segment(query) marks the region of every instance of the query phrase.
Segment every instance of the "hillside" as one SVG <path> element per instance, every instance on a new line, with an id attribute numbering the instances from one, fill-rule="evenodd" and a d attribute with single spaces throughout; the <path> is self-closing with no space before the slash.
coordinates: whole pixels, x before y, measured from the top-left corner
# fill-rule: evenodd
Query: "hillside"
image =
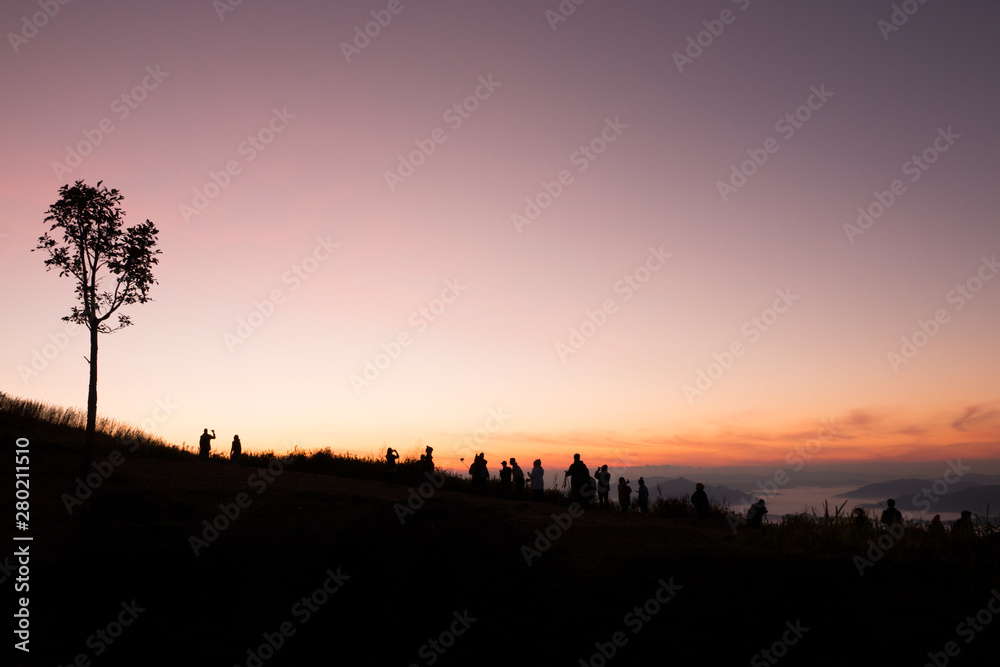
<path id="1" fill-rule="evenodd" d="M 31 443 L 31 664 L 72 664 L 80 654 L 95 664 L 299 665 L 346 661 L 351 664 L 504 665 L 527 660 L 531 664 L 602 664 L 598 651 L 615 652 L 614 663 L 745 664 L 796 626 L 807 629 L 781 664 L 854 665 L 862 649 L 868 664 L 918 664 L 956 637 L 956 625 L 985 606 L 999 580 L 995 568 L 885 556 L 859 575 L 851 549 L 775 548 L 765 534 L 733 533 L 723 525 L 704 526 L 691 519 L 586 512 L 573 519 L 563 505 L 509 501 L 438 489 L 402 524 L 394 506 L 411 496 L 405 485 L 285 471 L 266 482 L 259 472 L 227 465 L 128 457 L 92 495 L 69 513 L 62 494 L 74 493 L 76 456 L 38 438 Z M 970 665 L 1000 655 L 999 626 L 961 648 Z M 222 524 L 220 503 L 233 515 L 241 500 L 245 506 L 217 537 L 203 533 L 206 520 Z M 118 618 L 130 621 L 119 637 L 106 644 L 96 633 Z M 556 539 L 548 550 L 542 541 L 529 566 L 522 550 L 546 530 Z M 552 514 L 561 515 L 564 528 L 553 527 Z M 194 550 L 193 534 L 207 540 Z M 3 520 L 13 521 L 8 503 Z M 364 659 L 349 658 L 359 647 Z M 882 640 L 890 628 L 895 642 Z"/>

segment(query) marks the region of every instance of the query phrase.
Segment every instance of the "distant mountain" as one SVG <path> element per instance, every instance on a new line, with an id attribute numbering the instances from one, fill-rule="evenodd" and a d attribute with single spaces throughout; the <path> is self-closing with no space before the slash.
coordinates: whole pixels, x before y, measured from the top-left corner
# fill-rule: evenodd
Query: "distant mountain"
<path id="1" fill-rule="evenodd" d="M 897 510 L 930 513 L 971 511 L 975 514 L 986 515 L 988 507 L 990 516 L 1000 515 L 1000 485 L 987 485 L 985 486 L 975 486 L 961 490 L 954 490 L 954 486 L 940 496 L 932 494 L 928 496 L 921 491 L 893 496 L 886 496 L 895 498 Z M 875 503 L 862 503 L 858 506 L 873 508 L 884 507 L 884 501 Z"/>
<path id="2" fill-rule="evenodd" d="M 954 490 L 959 485 L 955 484 L 941 496 L 928 497 L 923 495 L 914 496 L 913 494 L 897 499 L 897 508 L 901 510 L 920 511 L 929 513 L 946 512 L 960 512 L 964 510 L 969 510 L 976 514 L 985 515 L 988 507 L 992 516 L 1000 513 L 1000 485 L 976 486 L 962 490 Z"/>
<path id="3" fill-rule="evenodd" d="M 970 482 L 984 486 L 991 485 L 1000 485 L 1000 475 L 992 475 L 973 473 L 967 473 L 962 476 L 962 481 Z"/>
<path id="4" fill-rule="evenodd" d="M 906 497 L 921 494 L 924 489 L 931 490 L 936 481 L 940 484 L 940 480 L 914 479 L 898 479 L 890 481 L 868 484 L 848 492 L 838 494 L 834 497 L 843 498 L 879 499 L 884 500 L 893 497 L 898 503 L 900 497 Z M 948 485 L 947 492 L 949 494 L 972 488 L 979 487 L 983 485 L 973 481 L 967 481 L 964 477 L 959 481 Z"/>

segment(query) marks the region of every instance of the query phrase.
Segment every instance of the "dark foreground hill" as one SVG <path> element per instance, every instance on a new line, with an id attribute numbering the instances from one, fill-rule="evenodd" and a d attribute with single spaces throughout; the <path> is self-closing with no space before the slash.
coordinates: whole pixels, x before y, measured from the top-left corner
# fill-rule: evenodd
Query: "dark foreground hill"
<path id="1" fill-rule="evenodd" d="M 817 544 L 777 550 L 759 534 L 701 525 L 692 519 L 609 514 L 591 509 L 574 518 L 565 505 L 508 501 L 437 489 L 402 523 L 395 505 L 412 497 L 407 486 L 287 471 L 277 475 L 226 466 L 128 457 L 89 497 L 67 510 L 64 494 L 73 494 L 78 461 L 37 441 L 31 446 L 30 661 L 8 645 L 9 664 L 82 665 L 579 665 L 727 664 L 838 665 L 923 665 L 952 642 L 959 653 L 948 664 L 991 665 L 1000 654 L 1000 615 L 987 610 L 999 581 L 995 562 L 939 562 L 878 555 L 861 575 L 853 557 L 864 550 L 828 550 Z M 16 570 L 2 584 L 12 617 Z M 14 524 L 11 502 L 2 509 L 4 525 Z M 981 630 L 973 631 L 964 619 L 978 615 Z M 4 454 L 5 479 L 13 457 Z M 222 530 L 206 532 L 205 520 Z"/>

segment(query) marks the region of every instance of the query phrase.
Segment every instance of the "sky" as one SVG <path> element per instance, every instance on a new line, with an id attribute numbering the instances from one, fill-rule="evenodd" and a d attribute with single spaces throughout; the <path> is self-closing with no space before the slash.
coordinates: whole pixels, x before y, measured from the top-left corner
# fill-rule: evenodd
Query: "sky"
<path id="1" fill-rule="evenodd" d="M 407 456 L 433 445 L 438 465 L 459 467 L 474 452 L 561 467 L 578 451 L 591 464 L 717 466 L 805 464 L 895 471 L 905 463 L 962 459 L 983 473 L 1000 473 L 1000 353 L 1000 236 L 997 176 L 1000 49 L 995 38 L 1000 9 L 991 0 L 845 3 L 747 0 L 696 2 L 379 0 L 362 2 L 186 0 L 154 6 L 117 0 L 11 0 L 0 9 L 3 151 L 0 167 L 0 273 L 6 286 L 0 391 L 63 405 L 86 407 L 88 338 L 61 321 L 74 304 L 73 285 L 32 252 L 61 186 L 80 180 L 120 190 L 126 225 L 152 220 L 159 231 L 152 302 L 126 307 L 134 326 L 100 338 L 98 411 L 190 447 L 207 426 L 223 451 L 238 433 L 246 450 L 304 448 L 370 454 L 392 446 Z"/>

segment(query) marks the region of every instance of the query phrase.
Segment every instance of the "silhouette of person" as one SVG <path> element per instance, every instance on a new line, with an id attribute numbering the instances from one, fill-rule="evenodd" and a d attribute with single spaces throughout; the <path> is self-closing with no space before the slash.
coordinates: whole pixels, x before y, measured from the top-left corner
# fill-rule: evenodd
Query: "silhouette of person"
<path id="1" fill-rule="evenodd" d="M 746 526 L 753 528 L 760 528 L 768 512 L 763 498 L 759 498 L 756 503 L 752 504 L 748 510 L 746 522 Z"/>
<path id="2" fill-rule="evenodd" d="M 487 466 L 488 461 L 485 458 L 485 452 L 480 452 L 480 463 L 479 474 L 481 493 L 485 495 L 487 492 L 488 484 L 490 477 Z"/>
<path id="3" fill-rule="evenodd" d="M 214 428 L 210 436 L 206 427 L 199 441 L 200 449 L 199 458 L 205 461 L 209 460 L 209 458 L 211 447 L 211 440 L 216 438 Z"/>
<path id="4" fill-rule="evenodd" d="M 470 482 L 471 490 L 474 494 L 479 492 L 479 480 L 480 454 L 475 454 L 473 462 L 470 466 L 468 471 L 470 476 Z"/>
<path id="5" fill-rule="evenodd" d="M 887 527 L 891 527 L 894 524 L 903 522 L 902 514 L 895 507 L 895 500 L 891 498 L 887 500 L 887 506 L 881 515 L 881 523 Z"/>
<path id="6" fill-rule="evenodd" d="M 589 486 L 590 475 L 588 467 L 583 463 L 579 454 L 574 454 L 574 461 L 565 473 L 565 477 L 570 479 L 571 489 L 571 501 L 583 504 L 590 501 Z"/>
<path id="7" fill-rule="evenodd" d="M 471 476 L 472 493 L 485 494 L 487 489 L 487 483 L 489 476 L 484 453 L 480 453 L 475 456 L 474 463 L 470 467 L 469 472 Z"/>
<path id="8" fill-rule="evenodd" d="M 595 477 L 597 484 L 597 494 L 599 507 L 606 509 L 610 508 L 609 501 L 610 485 L 611 475 L 608 471 L 608 465 L 603 465 L 596 472 Z"/>
<path id="9" fill-rule="evenodd" d="M 624 477 L 620 477 L 618 487 L 618 498 L 622 513 L 627 513 L 629 510 L 632 490 L 627 481 Z"/>
<path id="10" fill-rule="evenodd" d="M 708 517 L 710 510 L 710 506 L 704 484 L 700 482 L 696 484 L 696 489 L 691 498 L 691 502 L 695 509 L 697 517 L 700 521 Z"/>
<path id="11" fill-rule="evenodd" d="M 936 514 L 927 527 L 928 538 L 933 541 L 942 540 L 946 535 L 944 527 L 941 520 L 940 514 Z"/>
<path id="12" fill-rule="evenodd" d="M 645 514 L 648 510 L 648 503 L 649 493 L 644 481 L 643 477 L 640 477 L 638 481 L 638 490 L 637 503 L 640 513 Z"/>
<path id="13" fill-rule="evenodd" d="M 417 470 L 418 478 L 423 475 L 427 468 L 426 462 L 426 458 L 425 454 L 421 454 L 417 466 Z"/>
<path id="14" fill-rule="evenodd" d="M 238 435 L 234 435 L 234 438 L 231 446 L 230 457 L 232 462 L 235 466 L 239 466 L 241 455 L 241 442 Z"/>
<path id="15" fill-rule="evenodd" d="M 965 510 L 961 512 L 961 517 L 952 524 L 952 533 L 956 538 L 965 539 L 970 539 L 975 535 L 972 519 L 972 515 L 971 511 Z"/>
<path id="16" fill-rule="evenodd" d="M 511 456 L 510 460 L 515 498 L 519 500 L 523 499 L 523 493 L 525 485 L 525 475 L 524 473 L 517 463 L 515 458 Z"/>
<path id="17" fill-rule="evenodd" d="M 392 477 L 396 471 L 396 463 L 399 457 L 399 453 L 389 446 L 386 455 L 386 471 Z"/>
<path id="18" fill-rule="evenodd" d="M 427 472 L 433 473 L 435 468 L 432 456 L 433 448 L 434 447 L 428 446 L 425 449 L 424 466 L 425 464 L 424 470 Z"/>
<path id="19" fill-rule="evenodd" d="M 501 488 L 501 495 L 505 498 L 509 497 L 510 493 L 510 489 L 512 482 L 512 477 L 513 473 L 512 468 L 508 467 L 506 459 L 501 462 L 501 469 L 499 473 Z"/>
<path id="20" fill-rule="evenodd" d="M 533 467 L 529 475 L 531 481 L 532 491 L 532 499 L 535 501 L 542 501 L 544 497 L 544 471 L 540 458 L 533 461 Z"/>
<path id="21" fill-rule="evenodd" d="M 870 525 L 864 509 L 860 507 L 856 507 L 853 511 L 853 516 L 854 528 L 858 537 L 861 541 L 865 540 L 869 532 Z"/>

